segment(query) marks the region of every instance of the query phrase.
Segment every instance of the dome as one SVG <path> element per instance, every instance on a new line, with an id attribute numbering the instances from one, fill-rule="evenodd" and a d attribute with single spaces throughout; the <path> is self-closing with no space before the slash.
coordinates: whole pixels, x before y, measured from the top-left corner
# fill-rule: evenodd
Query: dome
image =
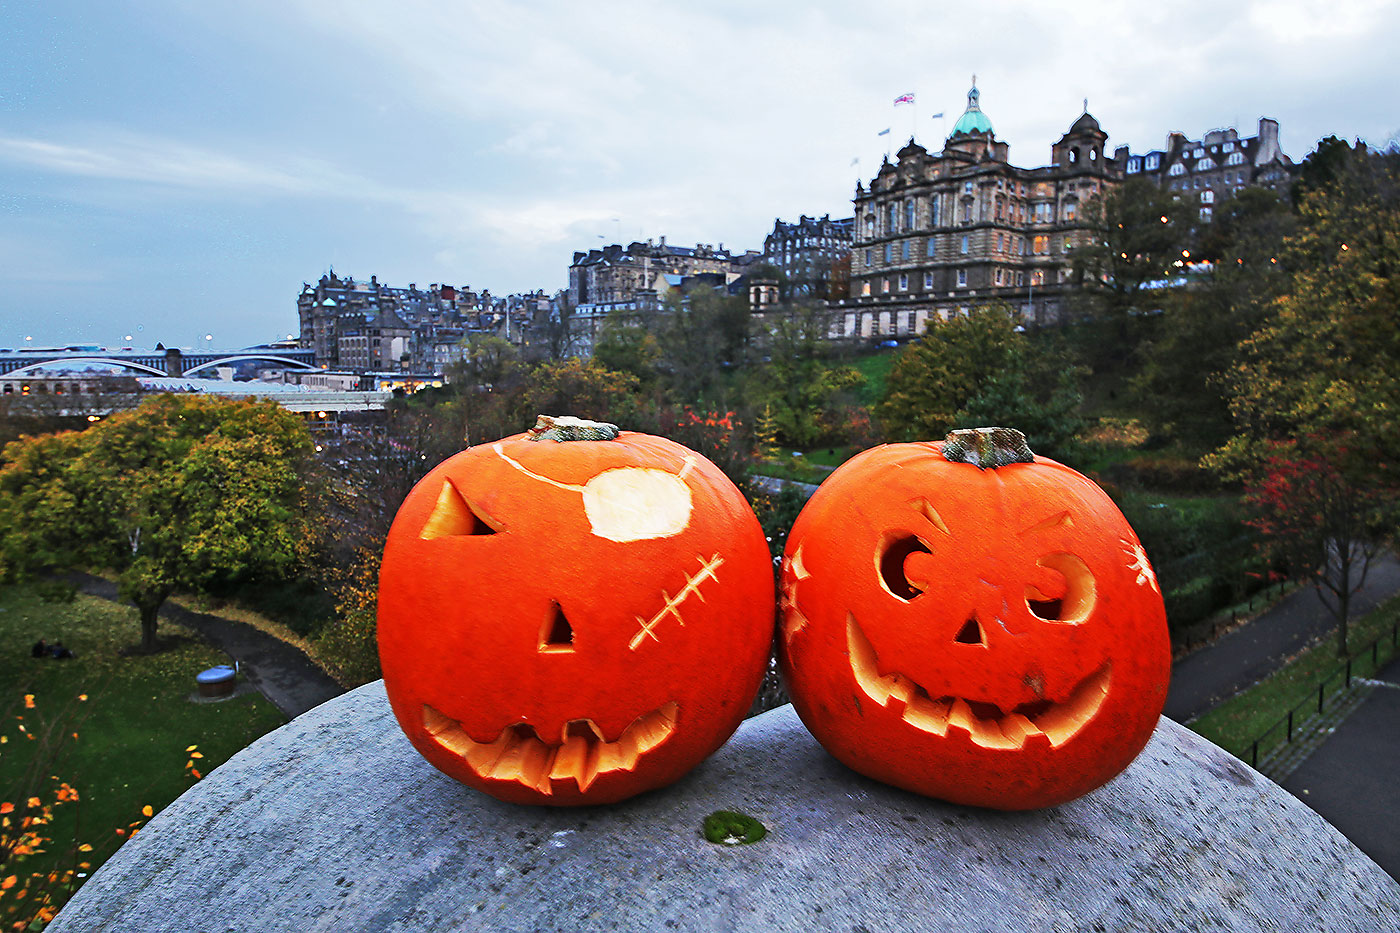
<path id="1" fill-rule="evenodd" d="M 1070 129 L 1070 134 L 1093 133 L 1102 132 L 1099 122 L 1086 111 L 1084 114 L 1073 123 Z"/>
<path id="2" fill-rule="evenodd" d="M 950 138 L 962 134 L 972 134 L 976 133 L 994 135 L 994 131 L 990 120 L 980 109 L 980 93 L 976 87 L 974 75 L 972 86 L 968 93 L 968 104 L 965 112 L 954 125 Z"/>

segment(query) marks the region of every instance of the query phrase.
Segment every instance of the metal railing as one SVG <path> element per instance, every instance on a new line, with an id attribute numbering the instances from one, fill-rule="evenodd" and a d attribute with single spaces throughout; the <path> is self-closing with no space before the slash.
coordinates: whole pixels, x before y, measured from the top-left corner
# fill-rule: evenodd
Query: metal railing
<path id="1" fill-rule="evenodd" d="M 1256 737 L 1249 745 L 1249 761 L 1252 767 L 1258 768 L 1261 744 L 1266 753 L 1284 745 L 1291 744 L 1296 736 L 1301 734 L 1308 717 L 1322 714 L 1329 697 L 1328 686 L 1340 678 L 1341 686 L 1329 695 L 1334 702 L 1346 696 L 1357 674 L 1358 662 L 1365 664 L 1366 655 L 1370 654 L 1371 674 L 1380 669 L 1380 644 L 1388 638 L 1391 642 L 1390 658 L 1400 650 L 1400 618 L 1390 624 L 1389 633 L 1383 631 L 1364 647 L 1352 654 L 1324 677 L 1307 697 L 1288 708 L 1285 714 Z M 1264 745 L 1270 736 L 1281 729 L 1283 739 L 1272 746 Z"/>

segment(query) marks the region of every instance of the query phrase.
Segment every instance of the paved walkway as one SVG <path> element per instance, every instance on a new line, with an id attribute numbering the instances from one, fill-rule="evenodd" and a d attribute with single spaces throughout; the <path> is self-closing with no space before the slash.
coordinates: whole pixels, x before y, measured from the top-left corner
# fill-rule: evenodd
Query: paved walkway
<path id="1" fill-rule="evenodd" d="M 208 614 L 194 612 L 168 603 L 160 610 L 159 617 L 192 629 L 213 646 L 222 650 L 239 663 L 241 673 L 286 716 L 291 719 L 346 691 L 297 648 L 242 622 Z M 77 572 L 66 574 L 66 578 L 84 593 L 120 603 L 116 583 L 94 576 Z"/>
<path id="2" fill-rule="evenodd" d="M 1353 712 L 1332 727 L 1313 753 L 1282 781 L 1282 786 L 1312 808 L 1393 876 L 1400 879 L 1400 744 L 1400 660 L 1395 660 L 1365 684 L 1364 698 Z"/>
<path id="3" fill-rule="evenodd" d="M 1302 587 L 1254 619 L 1222 635 L 1218 640 L 1175 663 L 1164 714 L 1179 722 L 1189 722 L 1231 696 L 1267 676 L 1308 645 L 1334 631 L 1333 620 L 1311 587 Z M 1400 562 L 1388 554 L 1373 563 L 1364 589 L 1353 599 L 1353 613 L 1360 616 L 1400 590 Z"/>

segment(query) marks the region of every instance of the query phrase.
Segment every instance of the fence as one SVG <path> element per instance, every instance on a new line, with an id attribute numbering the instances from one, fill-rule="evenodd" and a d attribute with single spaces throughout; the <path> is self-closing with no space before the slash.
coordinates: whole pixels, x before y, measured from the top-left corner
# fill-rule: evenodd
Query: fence
<path id="1" fill-rule="evenodd" d="M 1311 690 L 1307 697 L 1291 706 L 1284 715 L 1252 741 L 1249 746 L 1249 760 L 1252 767 L 1258 768 L 1261 746 L 1268 752 L 1279 746 L 1291 744 L 1307 717 L 1298 714 L 1315 715 L 1311 712 L 1315 704 L 1317 716 L 1322 714 L 1329 695 L 1328 686 L 1341 678 L 1341 688 L 1329 694 L 1334 702 L 1345 696 L 1357 674 L 1358 662 L 1365 664 L 1366 654 L 1370 654 L 1371 674 L 1378 669 L 1380 662 L 1380 644 L 1389 637 L 1392 645 L 1391 654 L 1400 648 L 1400 618 L 1391 624 L 1389 633 L 1383 632 L 1325 676 L 1317 685 L 1315 692 Z M 1283 740 L 1270 747 L 1263 744 L 1281 729 Z"/>

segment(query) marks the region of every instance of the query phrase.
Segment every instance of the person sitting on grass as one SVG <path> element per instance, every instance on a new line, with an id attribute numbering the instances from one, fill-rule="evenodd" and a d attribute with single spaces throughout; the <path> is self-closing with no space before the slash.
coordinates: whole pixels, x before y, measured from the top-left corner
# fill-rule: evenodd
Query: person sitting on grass
<path id="1" fill-rule="evenodd" d="M 42 658 L 48 656 L 49 649 L 45 639 L 41 637 L 31 648 L 31 656 L 34 658 Z"/>
<path id="2" fill-rule="evenodd" d="M 74 653 L 63 645 L 60 641 L 55 641 L 50 647 L 50 654 L 53 659 L 58 660 L 75 658 Z"/>

